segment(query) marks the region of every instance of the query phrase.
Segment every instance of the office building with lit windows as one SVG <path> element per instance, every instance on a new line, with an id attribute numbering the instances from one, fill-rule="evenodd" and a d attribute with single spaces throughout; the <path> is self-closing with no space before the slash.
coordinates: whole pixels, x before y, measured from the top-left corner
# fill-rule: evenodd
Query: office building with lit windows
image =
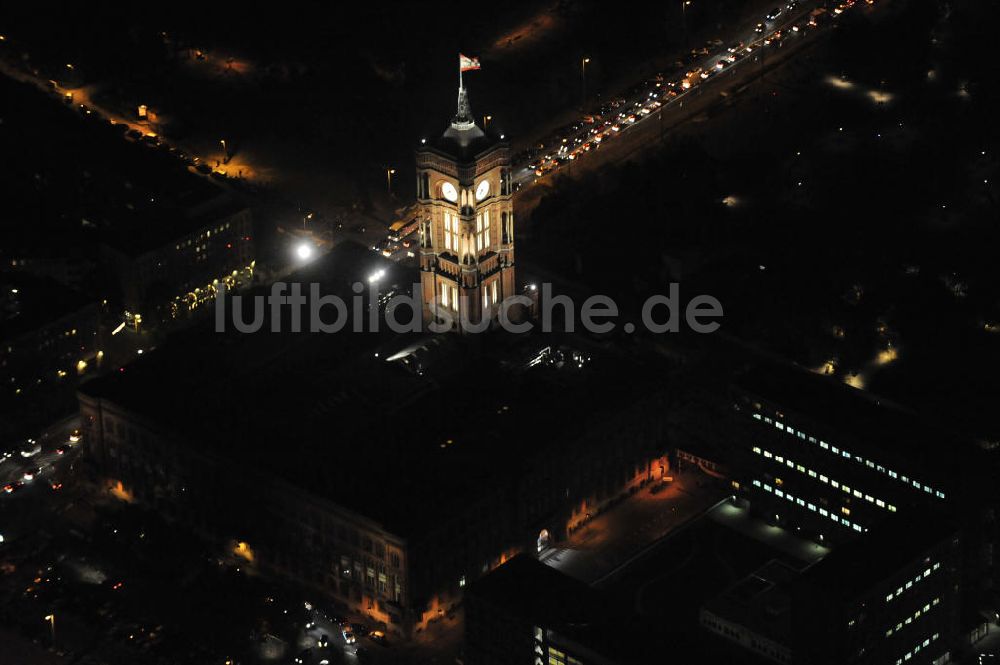
<path id="1" fill-rule="evenodd" d="M 740 493 L 761 516 L 823 542 L 837 542 L 863 532 L 882 519 L 904 509 L 940 506 L 957 490 L 955 476 L 948 473 L 952 465 L 943 462 L 946 455 L 969 455 L 969 451 L 958 449 L 965 443 L 930 427 L 915 416 L 857 390 L 795 368 L 771 365 L 756 367 L 741 377 L 737 386 L 736 408 L 746 427 L 746 439 L 737 454 L 747 471 L 740 476 Z"/>
<path id="2" fill-rule="evenodd" d="M 706 630 L 772 662 L 795 665 L 846 665 L 852 663 L 935 665 L 948 662 L 949 654 L 959 646 L 961 602 L 960 569 L 962 560 L 959 533 L 953 526 L 931 514 L 923 518 L 891 517 L 879 527 L 837 548 L 821 561 L 799 571 L 779 561 L 770 562 L 701 608 L 700 624 Z"/>
<path id="3" fill-rule="evenodd" d="M 942 513 L 954 524 L 963 546 L 950 556 L 959 558 L 954 567 L 960 589 L 960 632 L 972 634 L 982 625 L 984 613 L 996 611 L 993 548 L 997 538 L 995 460 L 970 438 L 870 394 L 796 367 L 771 363 L 759 365 L 741 375 L 735 385 L 734 413 L 742 425 L 731 455 L 736 471 L 733 483 L 736 501 L 767 521 L 824 544 L 841 547 L 870 533 L 879 538 L 882 525 L 901 515 L 919 531 L 920 520 Z"/>

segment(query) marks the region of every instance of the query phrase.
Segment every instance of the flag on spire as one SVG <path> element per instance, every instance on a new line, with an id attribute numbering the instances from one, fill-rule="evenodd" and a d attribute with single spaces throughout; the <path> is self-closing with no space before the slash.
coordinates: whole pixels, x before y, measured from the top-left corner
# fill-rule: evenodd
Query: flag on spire
<path id="1" fill-rule="evenodd" d="M 480 64 L 478 58 L 468 57 L 460 53 L 460 71 L 462 72 L 480 69 Z"/>

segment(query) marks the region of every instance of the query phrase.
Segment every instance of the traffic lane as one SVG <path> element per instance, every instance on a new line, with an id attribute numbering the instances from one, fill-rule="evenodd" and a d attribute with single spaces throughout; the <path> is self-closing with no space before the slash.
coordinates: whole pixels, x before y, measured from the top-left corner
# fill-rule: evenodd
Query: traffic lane
<path id="1" fill-rule="evenodd" d="M 70 442 L 70 436 L 75 429 L 74 424 L 78 424 L 78 418 L 72 418 L 40 435 L 38 440 L 42 451 L 28 457 L 21 456 L 20 445 L 11 456 L 0 463 L 0 482 L 4 485 L 18 481 L 24 482 L 26 486 L 50 479 L 63 466 L 78 455 L 82 441 Z M 36 467 L 41 469 L 41 473 L 29 480 L 24 477 L 25 472 Z M 63 454 L 57 451 L 64 449 Z"/>
<path id="2" fill-rule="evenodd" d="M 719 50 L 692 64 L 689 70 L 711 72 L 708 78 L 672 98 L 665 92 L 654 98 L 643 96 L 624 99 L 623 104 L 619 108 L 629 109 L 614 117 L 621 120 L 622 113 L 638 114 L 632 122 L 620 122 L 621 129 L 614 134 L 604 134 L 605 139 L 623 135 L 629 130 L 672 105 L 682 107 L 685 98 L 696 91 L 700 94 L 704 86 L 726 71 L 733 72 L 744 62 L 762 63 L 761 58 L 766 57 L 768 50 L 776 51 L 784 47 L 788 40 L 800 40 L 809 36 L 809 31 L 818 31 L 820 26 L 806 27 L 812 11 L 821 3 L 815 2 L 797 8 L 795 13 L 783 12 L 784 19 L 780 21 L 767 21 L 763 32 L 759 34 L 755 28 L 746 32 L 729 46 L 740 44 L 743 49 L 749 47 L 751 51 L 738 50 L 733 54 L 722 40 Z M 526 166 L 516 167 L 514 182 L 520 184 L 566 167 L 573 159 L 568 159 L 559 164 L 546 169 L 541 176 L 535 176 L 535 170 Z M 594 138 L 590 131 L 592 124 L 581 121 L 581 130 L 566 137 L 566 141 L 560 141 L 558 136 L 549 137 L 551 141 L 559 142 L 579 143 Z M 655 101 L 660 102 L 660 106 L 641 115 L 640 109 L 647 109 Z M 773 42 L 776 33 L 784 33 L 776 46 Z M 723 61 L 730 62 L 720 70 L 716 65 Z M 727 60 L 728 56 L 741 54 L 735 61 Z M 574 149 L 574 156 L 583 154 Z M 792 30 L 796 26 L 801 26 L 799 31 Z M 672 73 L 679 75 L 679 70 Z"/>
<path id="3" fill-rule="evenodd" d="M 752 55 L 739 62 L 752 62 L 762 68 L 756 71 L 754 67 L 730 67 L 701 84 L 693 87 L 656 111 L 629 126 L 628 131 L 620 131 L 617 140 L 602 142 L 600 149 L 589 151 L 600 153 L 601 159 L 575 159 L 576 168 L 586 170 L 599 168 L 603 165 L 629 158 L 637 151 L 657 141 L 665 132 L 701 115 L 721 102 L 729 104 L 735 99 L 730 92 L 740 93 L 761 76 L 761 72 L 769 71 L 783 64 L 795 53 L 806 46 L 818 43 L 815 38 L 788 41 L 770 51 L 764 65 Z M 557 172 L 567 173 L 566 164 L 546 171 L 542 176 L 531 175 L 534 187 L 520 187 L 516 193 L 521 208 L 533 208 L 539 195 L 544 193 L 544 188 L 536 187 L 552 181 L 545 178 Z M 643 122 L 655 117 L 658 123 Z"/>

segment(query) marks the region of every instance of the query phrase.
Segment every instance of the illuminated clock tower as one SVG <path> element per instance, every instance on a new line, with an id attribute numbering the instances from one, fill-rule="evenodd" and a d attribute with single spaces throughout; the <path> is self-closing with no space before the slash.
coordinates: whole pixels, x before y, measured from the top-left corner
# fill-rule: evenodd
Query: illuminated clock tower
<path id="1" fill-rule="evenodd" d="M 435 319 L 435 306 L 449 312 L 456 325 L 462 320 L 473 325 L 496 318 L 503 299 L 514 294 L 514 249 L 510 151 L 507 143 L 486 133 L 474 122 L 465 87 L 459 87 L 457 112 L 444 134 L 436 140 L 423 142 L 416 152 L 417 196 L 420 219 L 420 261 L 424 325 Z"/>

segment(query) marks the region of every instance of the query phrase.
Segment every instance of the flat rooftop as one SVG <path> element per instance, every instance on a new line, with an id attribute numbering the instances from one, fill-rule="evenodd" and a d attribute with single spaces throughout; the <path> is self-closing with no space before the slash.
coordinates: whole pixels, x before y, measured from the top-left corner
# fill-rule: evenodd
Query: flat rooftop
<path id="1" fill-rule="evenodd" d="M 455 503 L 481 496 L 510 478 L 527 476 L 530 457 L 541 448 L 563 447 L 571 457 L 571 445 L 600 424 L 607 413 L 628 406 L 656 392 L 662 376 L 615 355 L 582 354 L 565 346 L 573 340 L 499 334 L 426 336 L 368 332 L 310 333 L 262 333 L 214 332 L 212 321 L 177 336 L 116 374 L 85 384 L 81 391 L 127 408 L 183 442 L 265 471 L 379 521 L 399 535 L 407 535 L 428 521 L 439 522 Z M 387 272 L 381 283 L 410 286 L 417 275 L 358 245 L 344 244 L 285 281 L 320 282 L 322 293 L 351 297 L 350 284 L 380 268 Z"/>

